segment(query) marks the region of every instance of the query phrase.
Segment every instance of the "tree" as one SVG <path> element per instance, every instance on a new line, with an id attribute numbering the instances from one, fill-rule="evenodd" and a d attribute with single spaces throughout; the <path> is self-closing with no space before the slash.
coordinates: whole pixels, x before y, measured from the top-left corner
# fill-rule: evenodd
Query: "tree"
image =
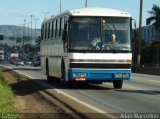
<path id="1" fill-rule="evenodd" d="M 151 24 L 154 25 L 156 30 L 157 30 L 158 33 L 157 38 L 160 39 L 160 35 L 159 37 L 160 33 L 160 6 L 154 4 L 152 8 L 152 11 L 149 11 L 149 14 L 151 15 L 147 20 L 146 22 L 148 26 L 149 25 Z"/>
<path id="2" fill-rule="evenodd" d="M 149 14 L 152 16 L 148 18 L 146 22 L 148 26 L 150 24 L 154 25 L 155 28 L 157 32 L 156 38 L 154 42 L 153 44 L 152 42 L 153 49 L 156 49 L 156 56 L 155 54 L 156 58 L 156 65 L 158 68 L 159 64 L 159 60 L 160 52 L 159 54 L 160 44 L 160 40 L 159 42 L 160 38 L 160 6 L 154 4 L 152 8 L 152 11 L 149 11 Z"/>
<path id="3" fill-rule="evenodd" d="M 143 0 L 140 0 L 140 11 L 139 22 L 139 26 L 138 39 L 138 48 L 137 61 L 137 66 L 139 67 L 140 66 L 141 58 L 141 47 L 142 33 L 142 16 L 143 4 Z"/>

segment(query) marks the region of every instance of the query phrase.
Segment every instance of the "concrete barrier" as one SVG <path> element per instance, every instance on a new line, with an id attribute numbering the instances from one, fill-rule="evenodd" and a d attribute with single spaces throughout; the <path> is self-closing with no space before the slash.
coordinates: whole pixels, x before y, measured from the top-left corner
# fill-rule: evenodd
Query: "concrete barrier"
<path id="1" fill-rule="evenodd" d="M 160 68 L 150 67 L 132 67 L 132 72 L 135 73 L 149 74 L 152 75 L 160 75 Z"/>

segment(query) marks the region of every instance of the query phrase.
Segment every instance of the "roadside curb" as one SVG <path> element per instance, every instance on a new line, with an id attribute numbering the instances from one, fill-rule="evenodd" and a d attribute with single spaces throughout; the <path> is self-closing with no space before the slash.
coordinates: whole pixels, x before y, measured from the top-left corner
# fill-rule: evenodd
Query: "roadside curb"
<path id="1" fill-rule="evenodd" d="M 134 73 L 139 73 L 152 75 L 156 75 L 160 76 L 160 68 L 148 67 L 132 67 L 133 74 Z"/>

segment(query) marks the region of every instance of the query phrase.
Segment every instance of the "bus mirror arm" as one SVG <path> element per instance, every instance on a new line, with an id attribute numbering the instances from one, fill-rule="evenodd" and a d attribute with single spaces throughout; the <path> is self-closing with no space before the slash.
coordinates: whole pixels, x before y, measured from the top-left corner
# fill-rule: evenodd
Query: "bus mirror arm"
<path id="1" fill-rule="evenodd" d="M 62 40 L 65 41 L 66 41 L 67 33 L 67 31 L 65 30 L 63 31 Z"/>

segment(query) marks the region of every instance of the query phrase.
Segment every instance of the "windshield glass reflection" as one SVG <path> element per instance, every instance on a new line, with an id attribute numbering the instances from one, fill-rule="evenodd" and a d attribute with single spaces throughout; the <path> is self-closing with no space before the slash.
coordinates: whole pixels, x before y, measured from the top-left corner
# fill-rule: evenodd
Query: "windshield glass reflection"
<path id="1" fill-rule="evenodd" d="M 70 28 L 70 48 L 68 49 L 75 51 L 99 51 L 130 51 L 130 19 L 118 18 L 96 18 L 90 17 L 92 18 L 72 18 Z"/>

